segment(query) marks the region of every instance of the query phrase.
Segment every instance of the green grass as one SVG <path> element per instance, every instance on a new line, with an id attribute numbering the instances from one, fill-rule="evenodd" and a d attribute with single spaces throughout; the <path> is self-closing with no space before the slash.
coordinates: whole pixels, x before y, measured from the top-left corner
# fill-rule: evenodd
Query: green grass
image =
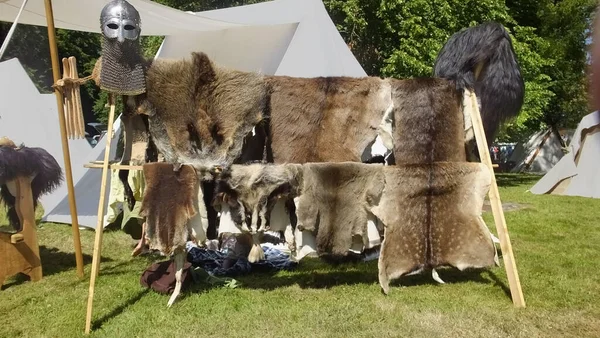
<path id="1" fill-rule="evenodd" d="M 526 204 L 527 208 L 505 213 L 527 305 L 525 309 L 513 309 L 502 260 L 500 267 L 480 272 L 439 271 L 447 285 L 436 285 L 429 275 L 404 277 L 394 284 L 389 296 L 383 296 L 377 284 L 377 262 L 331 266 L 316 260 L 303 260 L 295 271 L 272 274 L 256 274 L 238 279 L 239 288 L 198 286 L 186 294 L 170 309 L 166 308 L 168 297 L 147 291 L 139 284 L 140 274 L 153 261 L 162 258 L 130 257 L 133 240 L 123 232 L 105 232 L 101 268 L 95 294 L 92 336 L 109 337 L 388 337 L 410 336 L 431 337 L 599 337 L 600 330 L 600 200 L 573 197 L 539 196 L 524 192 L 540 177 L 519 175 L 498 175 L 502 201 Z M 35 284 L 18 277 L 9 280 L 0 294 L 0 337 L 83 337 L 94 232 L 82 231 L 86 279 L 76 278 L 71 229 L 66 225 L 40 224 L 39 237 L 45 278 Z M 491 213 L 484 213 L 486 223 L 495 231 Z"/>

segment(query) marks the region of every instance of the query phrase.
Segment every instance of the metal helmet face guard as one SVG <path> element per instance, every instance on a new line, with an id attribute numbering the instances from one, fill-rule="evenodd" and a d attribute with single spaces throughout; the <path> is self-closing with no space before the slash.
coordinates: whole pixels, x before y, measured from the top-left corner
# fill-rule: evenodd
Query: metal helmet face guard
<path id="1" fill-rule="evenodd" d="M 138 95 L 146 91 L 145 62 L 140 43 L 141 21 L 139 13 L 131 4 L 124 0 L 113 0 L 103 8 L 100 17 L 102 36 L 102 60 L 99 85 L 101 89 L 120 95 Z"/>
<path id="2" fill-rule="evenodd" d="M 102 34 L 109 39 L 115 39 L 122 44 L 126 40 L 136 40 L 139 38 L 141 30 L 141 21 L 139 13 L 131 4 L 124 0 L 113 0 L 106 5 L 102 10 L 100 19 Z"/>

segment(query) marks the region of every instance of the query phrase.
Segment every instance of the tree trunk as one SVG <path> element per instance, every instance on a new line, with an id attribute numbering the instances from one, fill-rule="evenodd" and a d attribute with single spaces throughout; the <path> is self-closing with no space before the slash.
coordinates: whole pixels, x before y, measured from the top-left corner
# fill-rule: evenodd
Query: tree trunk
<path id="1" fill-rule="evenodd" d="M 564 141 L 561 136 L 557 126 L 555 125 L 557 124 L 552 124 L 551 127 L 552 131 L 554 134 L 558 139 L 562 148 L 565 148 L 566 146 L 565 142 Z"/>

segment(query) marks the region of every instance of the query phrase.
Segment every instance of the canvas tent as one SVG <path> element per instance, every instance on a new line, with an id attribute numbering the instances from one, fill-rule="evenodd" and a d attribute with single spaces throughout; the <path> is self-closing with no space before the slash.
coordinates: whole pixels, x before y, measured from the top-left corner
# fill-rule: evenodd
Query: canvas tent
<path id="1" fill-rule="evenodd" d="M 158 58 L 176 58 L 189 57 L 190 51 L 204 51 L 218 64 L 245 71 L 255 71 L 270 75 L 284 75 L 305 77 L 322 76 L 365 76 L 366 74 L 345 43 L 329 17 L 321 0 L 282 0 L 200 13 L 186 13 L 143 0 L 130 0 L 139 11 L 143 21 L 142 34 L 168 35 L 157 54 Z M 0 135 L 6 135 L 29 146 L 46 147 L 63 168 L 62 153 L 56 103 L 53 94 L 40 94 L 16 59 L 0 62 Z M 96 227 L 101 170 L 83 168 L 84 163 L 103 159 L 106 140 L 102 139 L 95 148 L 91 149 L 86 140 L 69 140 L 79 225 L 91 228 Z M 53 0 L 57 28 L 62 28 L 98 32 L 97 23 L 100 10 L 108 0 Z M 71 223 L 66 183 L 61 188 L 43 198 L 42 203 L 45 209 L 44 220 L 52 222 Z M 40 1 L 29 1 L 20 21 L 27 24 L 45 25 L 44 9 Z M 0 21 L 12 21 L 22 1 L 0 0 Z M 32 122 L 40 119 L 45 123 L 34 128 Z M 119 119 L 115 123 L 115 135 L 119 135 Z M 14 76 L 19 76 L 20 86 L 15 85 Z M 164 22 L 148 18 L 166 18 Z M 76 10 L 87 15 L 75 15 Z M 182 21 L 181 28 L 175 24 Z"/>
<path id="2" fill-rule="evenodd" d="M 149 0 L 128 0 L 140 13 L 142 20 L 142 35 L 166 35 L 177 34 L 183 30 L 198 31 L 216 30 L 240 25 L 233 22 L 229 22 L 202 17 L 202 15 L 192 15 L 157 3 Z M 100 14 L 102 9 L 110 0 L 52 0 L 55 27 L 70 30 L 100 33 Z M 36 1 L 28 1 L 24 11 L 19 20 L 19 24 L 46 26 L 45 1 L 34 0 Z M 0 21 L 13 22 L 24 0 L 0 0 Z"/>
<path id="3" fill-rule="evenodd" d="M 600 113 L 597 111 L 583 117 L 574 133 L 573 138 L 569 146 L 569 152 L 541 179 L 529 190 L 535 194 L 552 194 L 572 196 L 579 196 L 596 198 L 600 198 Z"/>
<path id="4" fill-rule="evenodd" d="M 264 74 L 303 77 L 334 76 L 343 76 L 362 77 L 367 75 L 347 46 L 328 14 L 321 0 L 278 0 L 251 5 L 194 13 L 198 16 L 219 21 L 235 22 L 246 27 L 270 25 L 273 33 L 256 35 L 247 28 L 232 28 L 214 32 L 208 32 L 201 34 L 183 33 L 166 37 L 158 53 L 158 57 L 176 58 L 187 57 L 191 51 L 200 49 L 226 66 L 247 71 L 261 70 Z M 264 60 L 269 57 L 270 63 L 259 69 L 249 62 L 258 60 Z M 264 43 L 271 43 L 271 48 L 265 48 Z M 277 36 L 272 36 L 274 32 L 282 32 Z M 233 48 L 235 54 L 231 54 Z"/>
<path id="5" fill-rule="evenodd" d="M 515 166 L 511 170 L 512 173 L 521 172 L 538 173 L 543 174 L 547 173 L 565 154 L 557 135 L 553 132 L 551 128 L 547 128 L 532 135 L 527 142 L 519 143 L 515 148 L 508 160 L 510 162 L 514 162 Z M 565 144 L 569 144 L 569 141 L 573 134 L 573 130 L 562 130 L 559 132 Z"/>

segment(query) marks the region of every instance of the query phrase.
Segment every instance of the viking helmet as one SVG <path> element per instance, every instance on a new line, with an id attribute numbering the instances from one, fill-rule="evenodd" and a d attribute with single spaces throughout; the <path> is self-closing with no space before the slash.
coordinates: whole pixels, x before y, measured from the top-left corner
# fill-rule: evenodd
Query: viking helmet
<path id="1" fill-rule="evenodd" d="M 124 0 L 114 0 L 105 5 L 102 11 L 100 19 L 102 31 L 102 34 L 109 39 L 117 39 L 118 42 L 122 43 L 126 40 L 138 40 L 141 32 L 141 21 L 139 13 L 131 4 Z"/>
<path id="2" fill-rule="evenodd" d="M 102 38 L 102 61 L 100 75 L 100 88 L 119 95 L 138 95 L 146 92 L 145 71 L 145 61 L 143 57 L 139 40 L 141 31 L 141 19 L 139 13 L 131 4 L 124 0 L 113 0 L 105 5 L 101 12 L 100 19 Z"/>

